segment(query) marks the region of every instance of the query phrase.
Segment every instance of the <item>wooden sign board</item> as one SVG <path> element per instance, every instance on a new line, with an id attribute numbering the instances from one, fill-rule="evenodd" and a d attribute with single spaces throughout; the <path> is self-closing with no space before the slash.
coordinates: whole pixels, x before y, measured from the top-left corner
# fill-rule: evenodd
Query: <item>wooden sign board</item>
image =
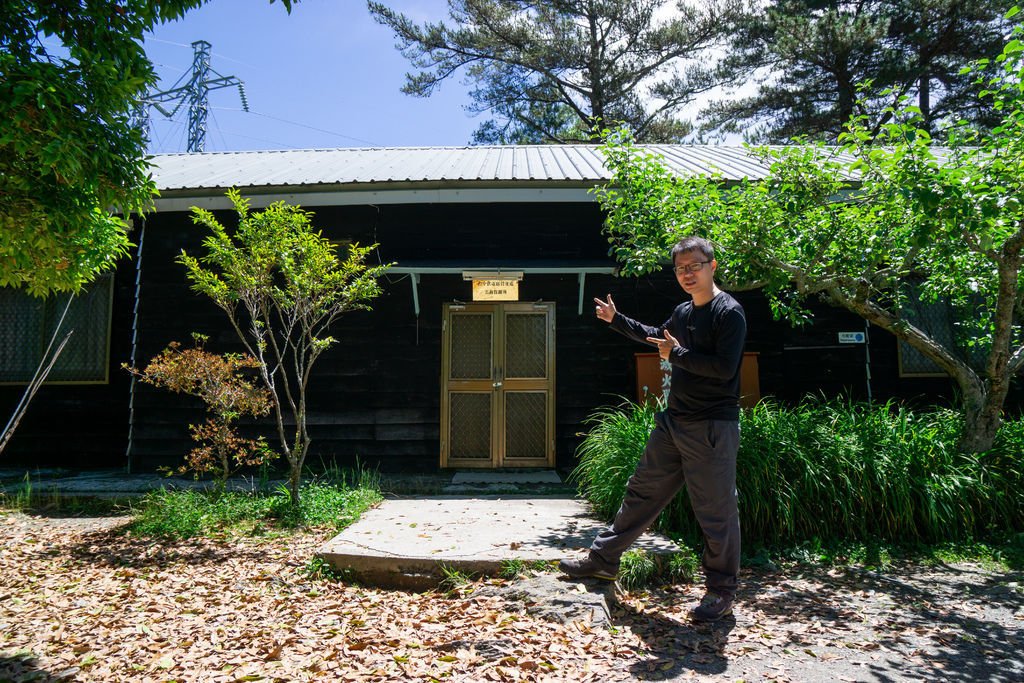
<path id="1" fill-rule="evenodd" d="M 518 280 L 510 278 L 502 279 L 483 279 L 473 278 L 473 301 L 518 301 Z"/>

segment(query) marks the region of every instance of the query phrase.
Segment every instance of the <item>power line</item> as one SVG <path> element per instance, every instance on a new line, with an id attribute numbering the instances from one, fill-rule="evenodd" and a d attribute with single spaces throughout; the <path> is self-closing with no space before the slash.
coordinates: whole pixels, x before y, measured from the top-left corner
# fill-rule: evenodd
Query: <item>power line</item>
<path id="1" fill-rule="evenodd" d="M 251 114 L 293 125 L 351 140 L 373 146 L 382 146 L 375 142 L 325 129 L 267 114 L 249 109 L 245 110 L 234 108 L 230 108 L 218 107 L 217 109 L 232 111 L 245 111 Z"/>
<path id="2" fill-rule="evenodd" d="M 255 69 L 259 67 L 251 64 L 235 58 L 215 52 L 211 52 L 211 55 L 222 59 L 240 64 Z M 144 40 L 148 41 L 157 42 L 185 48 L 191 48 L 192 46 L 172 41 L 152 37 L 148 37 Z"/>
<path id="3" fill-rule="evenodd" d="M 143 42 L 157 42 L 180 47 L 188 48 L 192 47 L 190 45 L 162 39 L 160 39 L 150 36 L 146 36 Z"/>
<path id="4" fill-rule="evenodd" d="M 211 110 L 210 115 L 213 125 L 213 129 L 219 134 L 224 151 L 228 149 L 228 146 L 222 130 L 220 127 L 215 115 Z"/>
<path id="5" fill-rule="evenodd" d="M 258 137 L 226 129 L 221 129 L 223 133 L 237 137 L 248 139 L 260 142 L 267 143 L 277 146 L 278 148 L 299 149 L 296 145 L 291 144 L 265 138 Z"/>

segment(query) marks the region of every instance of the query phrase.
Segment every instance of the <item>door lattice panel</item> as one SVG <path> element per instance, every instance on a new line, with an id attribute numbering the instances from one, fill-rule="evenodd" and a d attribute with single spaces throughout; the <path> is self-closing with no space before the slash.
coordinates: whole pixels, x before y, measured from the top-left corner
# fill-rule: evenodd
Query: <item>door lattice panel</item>
<path id="1" fill-rule="evenodd" d="M 487 379 L 491 377 L 492 318 L 491 314 L 460 314 L 452 317 L 451 337 L 452 341 L 451 379 Z"/>
<path id="2" fill-rule="evenodd" d="M 485 461 L 491 459 L 491 397 L 489 393 L 451 393 L 449 397 L 450 405 L 450 457 L 455 458 L 479 459 Z"/>
<path id="3" fill-rule="evenodd" d="M 544 458 L 546 454 L 545 444 L 546 426 L 546 394 L 542 392 L 508 392 L 506 396 L 506 458 Z"/>
<path id="4" fill-rule="evenodd" d="M 544 377 L 546 373 L 546 359 L 547 353 L 545 328 L 546 314 L 510 314 L 506 319 L 506 377 L 515 378 L 537 378 Z"/>

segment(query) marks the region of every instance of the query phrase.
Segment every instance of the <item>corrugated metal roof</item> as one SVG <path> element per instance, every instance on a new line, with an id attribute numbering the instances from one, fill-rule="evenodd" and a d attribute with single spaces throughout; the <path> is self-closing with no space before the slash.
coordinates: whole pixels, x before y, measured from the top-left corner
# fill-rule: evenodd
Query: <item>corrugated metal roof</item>
<path id="1" fill-rule="evenodd" d="M 468 185 L 481 182 L 514 184 L 525 181 L 544 184 L 581 186 L 607 180 L 610 176 L 598 147 L 590 145 L 537 145 L 530 146 L 419 147 L 399 148 L 350 148 L 307 150 L 226 152 L 157 155 L 153 157 L 153 178 L 161 191 L 192 190 L 220 190 L 228 188 L 287 188 L 379 184 L 418 184 L 423 183 Z M 742 146 L 676 145 L 651 145 L 646 148 L 660 154 L 671 168 L 682 174 L 719 174 L 727 180 L 763 178 L 768 170 Z"/>

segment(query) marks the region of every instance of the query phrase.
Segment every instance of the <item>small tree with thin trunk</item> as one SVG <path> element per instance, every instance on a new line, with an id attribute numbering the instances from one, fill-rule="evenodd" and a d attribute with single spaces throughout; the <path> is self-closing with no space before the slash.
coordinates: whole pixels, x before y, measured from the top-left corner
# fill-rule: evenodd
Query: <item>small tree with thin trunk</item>
<path id="1" fill-rule="evenodd" d="M 279 201 L 260 212 L 250 212 L 248 202 L 234 189 L 228 195 L 239 217 L 239 226 L 232 234 L 208 211 L 193 207 L 193 222 L 208 228 L 211 234 L 204 239 L 205 255 L 197 258 L 182 252 L 178 260 L 184 265 L 193 290 L 208 296 L 226 313 L 235 332 L 249 354 L 257 359 L 259 375 L 270 394 L 281 449 L 289 464 L 289 489 L 293 505 L 299 502 L 302 471 L 311 440 L 307 428 L 307 391 L 316 360 L 337 341 L 329 335 L 329 329 L 344 312 L 370 309 L 369 301 L 380 294 L 378 279 L 390 266 L 366 266 L 365 259 L 376 246 L 351 245 L 344 257 L 339 257 L 336 246 L 312 228 L 309 211 Z"/>
<path id="2" fill-rule="evenodd" d="M 766 179 L 727 187 L 719 178 L 677 176 L 661 160 L 633 144 L 626 134 L 611 135 L 604 151 L 614 179 L 597 193 L 609 216 L 607 226 L 615 253 L 631 274 L 653 270 L 666 246 L 685 233 L 703 234 L 720 245 L 724 255 L 721 276 L 735 289 L 763 288 L 777 316 L 806 320 L 805 299 L 816 295 L 853 312 L 907 343 L 948 373 L 958 387 L 964 419 L 960 448 L 971 453 L 991 449 L 1011 380 L 1024 366 L 1024 286 L 1022 280 L 1024 253 L 1024 45 L 1015 38 L 997 60 L 999 76 L 983 79 L 985 101 L 1002 120 L 992 131 L 980 131 L 960 122 L 943 132 L 943 147 L 934 146 L 916 107 L 893 108 L 891 121 L 875 135 L 860 118 L 852 121 L 839 149 L 808 145 L 754 151 L 771 167 Z M 929 332 L 911 312 L 911 297 L 950 304 L 957 328 L 952 342 Z M 989 64 L 977 64 L 979 74 Z"/>

